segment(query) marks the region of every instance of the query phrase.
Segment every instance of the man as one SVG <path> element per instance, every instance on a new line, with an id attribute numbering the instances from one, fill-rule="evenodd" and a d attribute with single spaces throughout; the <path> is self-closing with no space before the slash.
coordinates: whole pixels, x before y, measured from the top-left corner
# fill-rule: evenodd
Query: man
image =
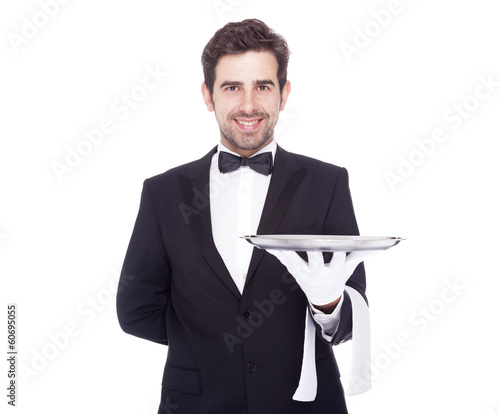
<path id="1" fill-rule="evenodd" d="M 128 285 L 117 294 L 117 308 L 120 324 L 125 332 L 168 346 L 159 413 L 218 414 L 340 414 L 348 412 L 332 346 L 352 338 L 352 295 L 343 293 L 345 285 L 364 295 L 365 279 L 362 256 L 335 254 L 330 264 L 325 264 L 321 253 L 309 254 L 308 263 L 293 252 L 269 252 L 254 248 L 239 236 L 246 234 L 315 234 L 358 235 L 345 169 L 285 151 L 274 142 L 274 130 L 279 114 L 285 107 L 291 88 L 286 76 L 289 52 L 286 41 L 260 21 L 255 19 L 228 24 L 218 31 L 204 49 L 202 58 L 205 80 L 202 86 L 202 95 L 208 110 L 214 112 L 220 128 L 220 144 L 200 160 L 175 168 L 145 181 L 138 216 L 121 272 Z"/>

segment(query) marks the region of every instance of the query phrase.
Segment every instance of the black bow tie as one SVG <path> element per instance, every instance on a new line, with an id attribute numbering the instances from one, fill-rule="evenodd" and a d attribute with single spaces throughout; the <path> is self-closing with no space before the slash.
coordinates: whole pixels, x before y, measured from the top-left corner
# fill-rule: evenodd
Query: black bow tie
<path id="1" fill-rule="evenodd" d="M 242 166 L 247 166 L 259 173 L 267 176 L 267 175 L 271 174 L 273 168 L 272 161 L 272 152 L 267 152 L 248 158 L 237 156 L 220 150 L 219 155 L 219 169 L 221 173 L 226 173 L 235 171 Z"/>

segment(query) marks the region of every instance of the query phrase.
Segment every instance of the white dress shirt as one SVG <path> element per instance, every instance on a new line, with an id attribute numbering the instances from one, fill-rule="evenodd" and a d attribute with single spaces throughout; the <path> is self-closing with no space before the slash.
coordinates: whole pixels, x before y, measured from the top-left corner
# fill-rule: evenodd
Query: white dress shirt
<path id="1" fill-rule="evenodd" d="M 224 151 L 239 156 L 219 143 L 218 150 L 212 158 L 210 173 L 210 198 L 212 229 L 215 245 L 241 294 L 243 291 L 252 254 L 254 247 L 239 236 L 256 234 L 267 194 L 272 174 L 266 176 L 256 172 L 246 165 L 235 171 L 223 174 L 219 171 L 218 162 L 219 151 Z M 332 314 L 325 314 L 309 304 L 315 320 L 322 328 L 322 333 L 326 340 L 330 340 L 337 330 L 340 320 L 340 312 L 343 297 Z M 274 160 L 277 146 L 274 140 L 259 151 L 255 155 L 265 152 L 271 152 Z"/>

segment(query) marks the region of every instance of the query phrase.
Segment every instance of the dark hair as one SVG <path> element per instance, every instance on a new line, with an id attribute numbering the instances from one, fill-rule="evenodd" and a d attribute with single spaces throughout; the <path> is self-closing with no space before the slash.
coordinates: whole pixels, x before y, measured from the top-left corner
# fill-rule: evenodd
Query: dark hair
<path id="1" fill-rule="evenodd" d="M 247 19 L 240 22 L 227 23 L 224 27 L 218 30 L 204 48 L 201 58 L 206 86 L 212 95 L 215 79 L 215 68 L 220 58 L 225 55 L 231 55 L 243 53 L 249 51 L 269 51 L 273 53 L 277 60 L 278 66 L 278 79 L 281 93 L 287 80 L 287 69 L 290 52 L 286 41 L 283 37 L 276 33 L 263 22 L 257 19 Z"/>

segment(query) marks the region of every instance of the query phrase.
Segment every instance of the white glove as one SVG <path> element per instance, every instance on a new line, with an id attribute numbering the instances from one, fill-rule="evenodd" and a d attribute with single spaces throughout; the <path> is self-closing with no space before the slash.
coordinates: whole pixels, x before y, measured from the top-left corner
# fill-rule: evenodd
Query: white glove
<path id="1" fill-rule="evenodd" d="M 321 306 L 329 304 L 335 301 L 341 297 L 344 290 L 345 284 L 356 268 L 363 260 L 374 255 L 377 251 L 358 251 L 350 253 L 346 258 L 346 252 L 335 252 L 330 263 L 324 264 L 322 252 L 308 252 L 308 263 L 293 251 L 275 250 L 268 250 L 268 252 L 278 258 L 296 280 L 310 302 L 314 305 Z"/>

